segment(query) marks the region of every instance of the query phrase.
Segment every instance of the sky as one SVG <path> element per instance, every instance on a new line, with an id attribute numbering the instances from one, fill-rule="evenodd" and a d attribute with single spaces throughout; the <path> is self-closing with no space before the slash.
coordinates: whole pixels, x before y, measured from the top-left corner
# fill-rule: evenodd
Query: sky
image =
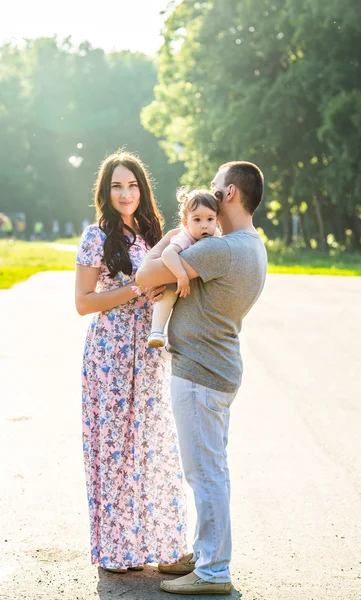
<path id="1" fill-rule="evenodd" d="M 52 2 L 48 0 L 19 0 L 6 3 L 0 22 L 0 45 L 8 41 L 14 41 L 18 42 L 25 38 L 47 37 L 57 34 L 61 39 L 71 35 L 73 43 L 78 44 L 85 40 L 89 41 L 94 47 L 101 47 L 106 51 L 127 49 L 133 51 L 140 51 L 153 56 L 163 42 L 160 33 L 165 17 L 158 14 L 168 6 L 170 0 L 97 0 L 61 0 L 57 2 Z"/>

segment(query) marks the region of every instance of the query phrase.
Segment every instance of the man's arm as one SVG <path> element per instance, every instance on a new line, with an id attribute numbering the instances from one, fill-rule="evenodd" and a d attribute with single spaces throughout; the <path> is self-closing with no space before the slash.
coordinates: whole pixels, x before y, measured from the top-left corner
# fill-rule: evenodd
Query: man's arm
<path id="1" fill-rule="evenodd" d="M 165 266 L 161 258 L 162 252 L 169 244 L 171 237 L 179 233 L 179 229 L 177 230 L 172 230 L 165 235 L 160 242 L 148 252 L 142 262 L 140 267 L 137 272 L 136 277 L 136 284 L 143 287 L 151 287 L 169 283 L 176 282 L 177 280 L 176 276 Z M 180 257 L 182 265 L 186 272 L 189 279 L 193 279 L 199 276 L 197 272 L 185 261 Z"/>

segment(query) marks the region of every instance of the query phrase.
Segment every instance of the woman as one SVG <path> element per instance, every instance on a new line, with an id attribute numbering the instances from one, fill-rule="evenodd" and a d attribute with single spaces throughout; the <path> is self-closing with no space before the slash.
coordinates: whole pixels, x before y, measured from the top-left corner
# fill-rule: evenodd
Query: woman
<path id="1" fill-rule="evenodd" d="M 100 167 L 95 191 L 96 223 L 86 228 L 80 242 L 77 258 L 76 287 L 76 308 L 81 315 L 95 313 L 88 330 L 83 361 L 83 444 L 91 528 L 91 560 L 105 569 L 123 573 L 129 568 L 140 568 L 147 562 L 175 562 L 186 550 L 185 516 L 186 504 L 183 489 L 175 430 L 169 399 L 168 364 L 160 358 L 159 350 L 147 347 L 151 323 L 152 309 L 148 296 L 138 296 L 134 284 L 135 273 L 148 249 L 161 239 L 161 224 L 146 170 L 139 159 L 129 153 L 117 153 L 106 158 Z"/>

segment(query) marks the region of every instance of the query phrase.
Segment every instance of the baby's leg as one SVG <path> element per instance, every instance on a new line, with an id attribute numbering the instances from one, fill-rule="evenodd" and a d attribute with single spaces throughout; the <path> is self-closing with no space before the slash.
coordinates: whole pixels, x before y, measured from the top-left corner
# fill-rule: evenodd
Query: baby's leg
<path id="1" fill-rule="evenodd" d="M 168 284 L 163 294 L 162 299 L 155 303 L 153 312 L 152 321 L 151 333 L 148 339 L 148 345 L 154 347 L 164 347 L 166 342 L 166 337 L 164 333 L 165 327 L 169 318 L 174 305 L 178 297 L 175 293 L 177 287 L 176 284 Z"/>

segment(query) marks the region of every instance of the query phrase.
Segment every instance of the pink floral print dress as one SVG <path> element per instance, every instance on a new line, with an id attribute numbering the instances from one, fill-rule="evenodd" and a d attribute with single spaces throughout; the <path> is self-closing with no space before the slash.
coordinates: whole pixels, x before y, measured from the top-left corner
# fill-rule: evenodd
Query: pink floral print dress
<path id="1" fill-rule="evenodd" d="M 175 427 L 170 403 L 169 386 L 169 364 L 160 357 L 160 351 L 146 346 L 151 325 L 152 305 L 144 294 L 114 309 L 94 314 L 88 329 L 84 351 L 82 381 L 83 431 L 83 446 L 90 519 L 92 563 L 108 568 L 126 568 L 152 562 L 174 562 L 186 552 L 186 506 Z M 84 230 L 78 249 L 77 264 L 100 268 L 97 291 L 110 290 L 134 281 L 134 275 L 148 249 L 144 240 L 139 235 L 129 252 L 133 267 L 131 277 L 121 272 L 112 280 L 103 259 L 104 232 L 95 223 Z"/>

